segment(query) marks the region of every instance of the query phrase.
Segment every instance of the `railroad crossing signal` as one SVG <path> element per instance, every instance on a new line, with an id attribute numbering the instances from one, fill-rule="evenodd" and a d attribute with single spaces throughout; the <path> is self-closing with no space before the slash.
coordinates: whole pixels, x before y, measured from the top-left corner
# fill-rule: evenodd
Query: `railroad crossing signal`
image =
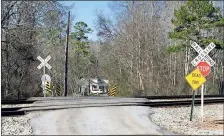
<path id="1" fill-rule="evenodd" d="M 206 83 L 206 80 L 204 76 L 202 74 L 199 69 L 197 69 L 193 70 L 190 74 L 188 74 L 185 78 L 192 88 L 193 90 L 197 90 L 205 81 Z"/>
<path id="2" fill-rule="evenodd" d="M 41 61 L 41 64 L 36 68 L 40 69 L 45 66 L 49 69 L 53 68 L 47 63 L 51 58 L 50 54 L 49 57 L 48 55 L 46 59 L 42 59 L 39 55 L 37 58 L 38 59 Z"/>
<path id="3" fill-rule="evenodd" d="M 108 96 L 115 96 L 116 92 L 116 86 L 115 85 L 111 88 L 112 89 L 108 91 Z"/>
<path id="4" fill-rule="evenodd" d="M 44 74 L 41 78 L 41 81 L 46 81 L 51 82 L 51 78 L 48 74 Z"/>
<path id="5" fill-rule="evenodd" d="M 196 65 L 201 61 L 205 60 L 210 66 L 213 66 L 215 63 L 210 57 L 208 54 L 211 50 L 215 48 L 216 45 L 212 42 L 203 50 L 195 41 L 191 46 L 200 54 L 190 63 L 194 66 L 198 66 Z"/>
<path id="6" fill-rule="evenodd" d="M 210 73 L 211 69 L 210 65 L 206 62 L 201 61 L 201 62 L 198 63 L 197 67 L 200 71 L 205 78 L 209 73 Z"/>
<path id="7" fill-rule="evenodd" d="M 41 87 L 44 88 L 46 80 L 47 81 L 50 83 L 51 83 L 51 77 L 49 75 L 45 74 L 41 77 L 42 85 Z"/>
<path id="8" fill-rule="evenodd" d="M 50 70 L 52 67 L 47 63 L 51 58 L 51 57 L 49 54 L 46 59 L 42 59 L 39 55 L 37 58 L 38 59 L 41 61 L 41 64 L 36 68 L 41 69 L 43 66 L 44 70 L 43 68 L 44 74 L 42 77 L 44 79 L 46 79 L 45 71 L 45 67 L 46 67 Z M 45 83 L 45 81 L 43 82 L 42 83 L 44 95 L 44 98 L 46 96 Z"/>
<path id="9" fill-rule="evenodd" d="M 203 123 L 203 104 L 204 98 L 203 94 L 204 90 L 204 84 L 206 81 L 205 77 L 209 74 L 211 70 L 211 65 L 212 67 L 215 63 L 210 57 L 209 55 L 208 55 L 211 50 L 215 48 L 216 45 L 215 44 L 211 42 L 204 50 L 195 42 L 191 45 L 199 54 L 191 63 L 193 66 L 197 66 L 198 67 L 185 77 L 185 78 L 192 88 L 193 90 L 197 90 L 202 84 L 201 93 L 201 118 Z M 195 91 L 193 91 L 192 101 L 190 117 L 190 122 L 192 119 L 193 109 L 194 105 Z"/>

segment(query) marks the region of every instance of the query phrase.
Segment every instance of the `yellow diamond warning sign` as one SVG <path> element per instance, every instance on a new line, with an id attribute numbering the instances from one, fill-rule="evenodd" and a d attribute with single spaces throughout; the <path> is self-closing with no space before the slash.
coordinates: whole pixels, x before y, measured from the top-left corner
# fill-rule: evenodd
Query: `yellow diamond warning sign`
<path id="1" fill-rule="evenodd" d="M 205 81 L 206 83 L 206 80 L 204 76 L 203 76 L 199 70 L 200 69 L 196 69 L 194 70 L 189 74 L 185 77 L 185 78 L 192 88 L 193 90 L 197 90 Z"/>

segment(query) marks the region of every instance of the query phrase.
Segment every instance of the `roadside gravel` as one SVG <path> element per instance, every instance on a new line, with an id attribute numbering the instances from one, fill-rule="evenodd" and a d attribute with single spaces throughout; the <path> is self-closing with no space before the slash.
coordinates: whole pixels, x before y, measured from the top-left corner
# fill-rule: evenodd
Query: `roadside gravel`
<path id="1" fill-rule="evenodd" d="M 23 116 L 7 117 L 2 117 L 1 119 L 1 123 L 2 127 L 1 129 L 2 135 L 32 135 L 32 131 L 31 127 L 28 122 L 29 122 L 29 118 L 30 119 L 28 115 Z M 19 104 L 15 105 L 1 105 L 2 108 L 6 108 L 21 107 L 26 107 L 33 106 L 33 104 Z"/>
<path id="2" fill-rule="evenodd" d="M 32 131 L 31 127 L 28 122 L 29 120 L 30 119 L 26 116 L 20 116 L 16 117 L 2 117 L 1 120 L 2 125 L 1 132 L 2 130 L 2 135 L 32 135 Z"/>
<path id="3" fill-rule="evenodd" d="M 204 108 L 204 120 L 205 121 L 201 122 L 200 110 L 200 106 L 195 106 L 192 121 L 189 121 L 191 107 L 182 107 L 156 108 L 152 108 L 153 112 L 154 112 L 151 116 L 152 121 L 163 128 L 164 128 L 172 132 L 189 135 L 224 135 L 224 131 L 223 133 L 224 128 L 223 119 L 224 119 L 223 114 L 223 109 L 224 105 L 222 104 L 216 104 L 214 105 L 205 105 Z"/>

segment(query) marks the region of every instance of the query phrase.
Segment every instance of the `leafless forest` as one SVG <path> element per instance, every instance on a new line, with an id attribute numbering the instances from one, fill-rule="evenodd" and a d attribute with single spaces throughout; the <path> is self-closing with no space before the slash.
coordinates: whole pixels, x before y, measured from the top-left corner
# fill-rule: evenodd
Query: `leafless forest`
<path id="1" fill-rule="evenodd" d="M 97 10 L 95 16 L 95 27 L 99 40 L 97 41 L 85 41 L 87 48 L 79 51 L 77 39 L 72 36 L 75 32 L 70 31 L 68 66 L 68 93 L 71 94 L 77 91 L 77 80 L 81 77 L 92 78 L 98 76 L 108 79 L 111 85 L 117 85 L 117 96 L 154 95 L 177 95 L 192 94 L 192 90 L 184 77 L 194 69 L 190 62 L 198 55 L 190 46 L 192 41 L 185 40 L 183 44 L 187 45 L 182 49 L 177 51 L 168 50 L 170 46 L 178 44 L 175 40 L 169 38 L 168 33 L 173 31 L 175 28 L 171 21 L 174 17 L 174 9 L 178 10 L 186 1 L 179 2 L 177 1 L 118 1 L 116 2 L 110 2 L 109 6 L 112 10 L 112 16 L 105 15 L 103 11 Z M 52 77 L 52 85 L 60 84 L 63 88 L 64 78 L 64 70 L 67 20 L 68 11 L 71 7 L 64 6 L 57 2 L 49 1 L 2 1 L 1 24 L 2 39 L 1 46 L 1 82 L 2 98 L 24 98 L 34 96 L 43 96 L 41 85 L 41 78 L 43 71 L 36 68 L 40 63 L 36 56 L 41 56 L 45 58 L 49 55 L 53 56 L 49 63 L 52 67 L 51 71 L 46 68 L 46 72 Z M 210 56 L 216 63 L 207 77 L 206 88 L 205 94 L 220 94 L 224 86 L 224 46 L 211 51 Z M 213 28 L 206 32 L 222 41 L 222 46 L 224 39 L 224 29 L 223 25 L 221 27 Z M 223 7 L 224 2 L 222 1 L 217 1 L 212 4 L 217 7 Z M 73 22 L 77 22 L 73 14 L 71 18 Z M 223 18 L 223 8 L 220 13 Z M 87 49 L 88 55 L 84 55 Z M 202 27 L 199 31 L 203 32 Z M 74 23 L 70 27 L 74 27 Z"/>

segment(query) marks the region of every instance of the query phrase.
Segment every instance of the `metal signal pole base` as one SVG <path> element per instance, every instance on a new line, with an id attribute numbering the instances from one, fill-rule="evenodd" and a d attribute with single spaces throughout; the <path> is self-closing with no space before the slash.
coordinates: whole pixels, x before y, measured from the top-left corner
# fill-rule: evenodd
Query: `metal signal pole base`
<path id="1" fill-rule="evenodd" d="M 190 121 L 192 121 L 193 112 L 194 106 L 195 95 L 195 91 L 193 90 L 192 102 L 191 109 L 190 117 Z"/>

